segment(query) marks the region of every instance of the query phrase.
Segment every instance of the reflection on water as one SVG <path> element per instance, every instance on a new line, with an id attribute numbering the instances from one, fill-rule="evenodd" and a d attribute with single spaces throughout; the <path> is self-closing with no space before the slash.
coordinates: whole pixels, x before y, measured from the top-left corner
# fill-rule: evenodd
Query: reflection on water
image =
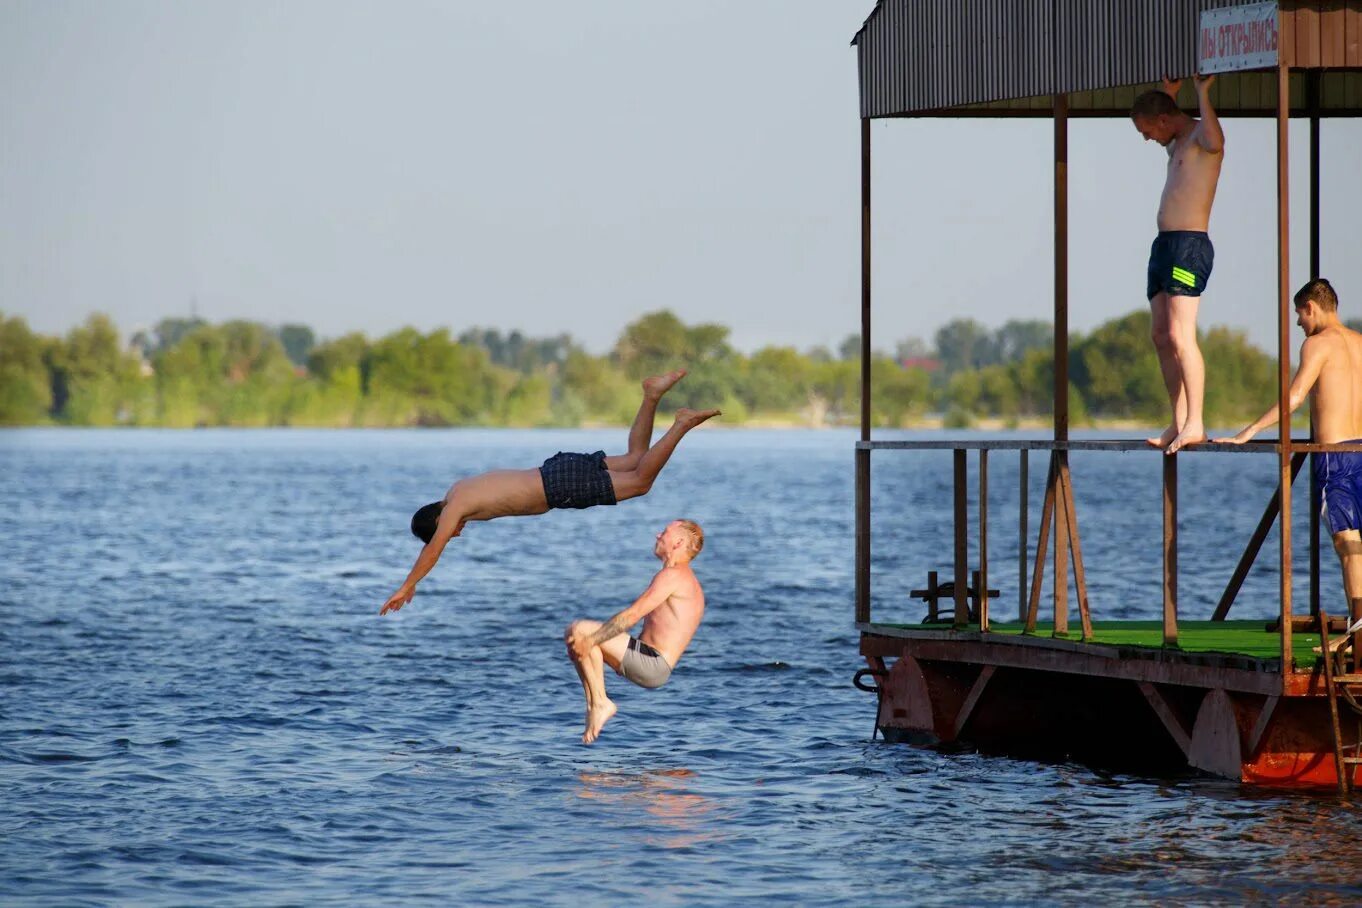
<path id="1" fill-rule="evenodd" d="M 604 800 L 625 811 L 642 811 L 658 823 L 659 834 L 646 839 L 645 844 L 669 849 L 694 847 L 703 843 L 722 841 L 723 834 L 713 815 L 718 806 L 714 801 L 692 790 L 691 783 L 697 775 L 694 771 L 683 768 L 650 770 L 639 772 L 580 772 L 577 793 L 578 798 Z"/>

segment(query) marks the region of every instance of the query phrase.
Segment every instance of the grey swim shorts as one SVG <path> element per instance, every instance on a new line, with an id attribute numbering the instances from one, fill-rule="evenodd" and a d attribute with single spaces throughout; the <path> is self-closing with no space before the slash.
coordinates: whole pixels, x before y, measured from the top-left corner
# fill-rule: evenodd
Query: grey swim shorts
<path id="1" fill-rule="evenodd" d="M 658 688 L 668 681 L 672 668 L 656 649 L 631 636 L 626 651 L 621 660 L 621 664 L 617 672 L 620 676 L 637 685 L 646 688 Z"/>

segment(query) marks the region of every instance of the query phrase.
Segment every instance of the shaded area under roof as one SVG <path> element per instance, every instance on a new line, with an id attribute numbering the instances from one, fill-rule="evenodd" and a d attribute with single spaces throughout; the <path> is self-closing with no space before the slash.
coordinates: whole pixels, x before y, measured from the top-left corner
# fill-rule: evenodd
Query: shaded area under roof
<path id="1" fill-rule="evenodd" d="M 1185 77 L 1195 73 L 1197 25 L 1204 10 L 1247 5 L 1246 0 L 880 0 L 852 42 L 857 47 L 861 117 L 866 118 L 916 116 L 1050 117 L 1055 94 L 1068 94 L 1070 117 L 1127 116 L 1134 97 L 1166 76 Z M 1292 69 L 1291 102 L 1293 116 L 1310 113 L 1312 82 L 1318 86 L 1316 108 L 1321 116 L 1362 116 L 1362 0 L 1280 0 L 1280 55 Z M 1276 75 L 1275 71 L 1227 73 L 1216 77 L 1211 101 L 1223 116 L 1275 116 Z M 1185 84 L 1179 103 L 1195 107 L 1195 93 Z"/>

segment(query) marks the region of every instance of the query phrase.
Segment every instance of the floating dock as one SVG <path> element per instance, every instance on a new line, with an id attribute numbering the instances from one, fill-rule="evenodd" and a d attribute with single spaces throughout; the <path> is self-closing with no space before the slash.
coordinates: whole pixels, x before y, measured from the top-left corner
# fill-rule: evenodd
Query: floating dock
<path id="1" fill-rule="evenodd" d="M 855 618 L 867 667 L 858 677 L 879 695 L 877 726 L 891 739 L 969 742 L 986 750 L 1071 756 L 1152 769 L 1191 767 L 1252 784 L 1349 786 L 1362 763 L 1362 677 L 1358 664 L 1317 654 L 1321 634 L 1339 633 L 1327 617 L 1362 612 L 1351 602 L 1322 603 L 1319 590 L 1319 521 L 1312 521 L 1309 613 L 1292 614 L 1291 486 L 1309 453 L 1362 450 L 1362 445 L 1324 445 L 1290 435 L 1291 286 L 1289 203 L 1289 119 L 1308 120 L 1309 277 L 1320 277 L 1321 120 L 1362 116 L 1362 0 L 1166 0 L 1136 5 L 1117 0 L 1024 0 L 1003 4 L 966 4 L 951 0 L 880 0 L 856 35 L 861 147 L 861 430 L 855 453 Z M 1278 440 L 1236 448 L 1196 444 L 1185 451 L 1273 455 L 1278 487 L 1210 621 L 1188 621 L 1177 612 L 1177 462 L 1184 454 L 1163 457 L 1163 616 L 1155 623 L 1094 621 L 1089 607 L 1068 452 L 1075 449 L 1144 450 L 1140 443 L 1075 442 L 1069 439 L 1068 124 L 1073 117 L 1126 119 L 1141 91 L 1198 72 L 1218 73 L 1209 95 L 1220 118 L 1271 118 L 1276 124 L 1275 217 L 1263 217 L 1264 229 L 1276 231 Z M 1053 126 L 1054 346 L 1053 436 L 1036 442 L 898 442 L 872 439 L 872 122 L 924 118 L 1047 119 Z M 933 581 L 923 593 L 935 623 L 907 625 L 876 622 L 871 615 L 871 457 L 895 448 L 952 450 L 954 458 L 954 564 L 948 597 Z M 988 454 L 1012 449 L 1021 454 L 1020 581 L 1022 621 L 1016 625 L 990 623 L 988 612 Z M 1279 526 L 1278 620 L 1272 626 L 1226 618 L 1239 586 L 1273 525 Z M 1049 452 L 1048 475 L 1033 568 L 1028 568 L 1027 454 Z M 1039 620 L 1039 599 L 1048 546 L 1053 550 L 1053 596 L 1048 622 Z M 975 566 L 968 563 L 970 498 L 979 503 Z M 966 457 L 977 455 L 979 488 L 973 497 L 966 488 Z M 1069 629 L 1069 570 L 1077 593 L 1077 628 Z M 1188 79 L 1177 99 L 1184 109 L 1197 103 Z M 912 250 L 894 249 L 893 260 L 913 268 Z M 951 601 L 949 618 L 936 613 L 942 600 Z M 935 263 L 920 262 L 924 285 Z"/>

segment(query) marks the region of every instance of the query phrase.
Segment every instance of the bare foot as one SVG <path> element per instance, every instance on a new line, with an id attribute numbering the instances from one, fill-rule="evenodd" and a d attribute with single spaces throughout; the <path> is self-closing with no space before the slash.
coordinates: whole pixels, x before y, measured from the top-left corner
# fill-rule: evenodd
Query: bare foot
<path id="1" fill-rule="evenodd" d="M 1171 424 L 1160 436 L 1147 438 L 1146 441 L 1150 446 L 1161 449 L 1166 448 L 1177 437 L 1178 433 L 1176 426 Z"/>
<path id="2" fill-rule="evenodd" d="M 642 383 L 645 397 L 658 401 L 673 386 L 687 374 L 687 370 L 679 369 L 658 376 L 654 376 L 644 379 Z"/>
<path id="3" fill-rule="evenodd" d="M 1165 453 L 1169 455 L 1174 454 L 1187 445 L 1201 443 L 1207 441 L 1207 436 L 1202 426 L 1189 424 L 1165 449 Z"/>
<path id="4" fill-rule="evenodd" d="M 588 710 L 586 718 L 586 725 L 582 738 L 583 744 L 590 744 L 599 737 L 604 726 L 615 714 L 617 710 L 616 704 L 611 700 L 607 698 L 602 703 Z"/>
<path id="5" fill-rule="evenodd" d="M 677 425 L 684 425 L 688 430 L 713 417 L 722 414 L 719 409 L 697 410 L 686 408 L 679 408 L 676 412 L 675 421 Z"/>

